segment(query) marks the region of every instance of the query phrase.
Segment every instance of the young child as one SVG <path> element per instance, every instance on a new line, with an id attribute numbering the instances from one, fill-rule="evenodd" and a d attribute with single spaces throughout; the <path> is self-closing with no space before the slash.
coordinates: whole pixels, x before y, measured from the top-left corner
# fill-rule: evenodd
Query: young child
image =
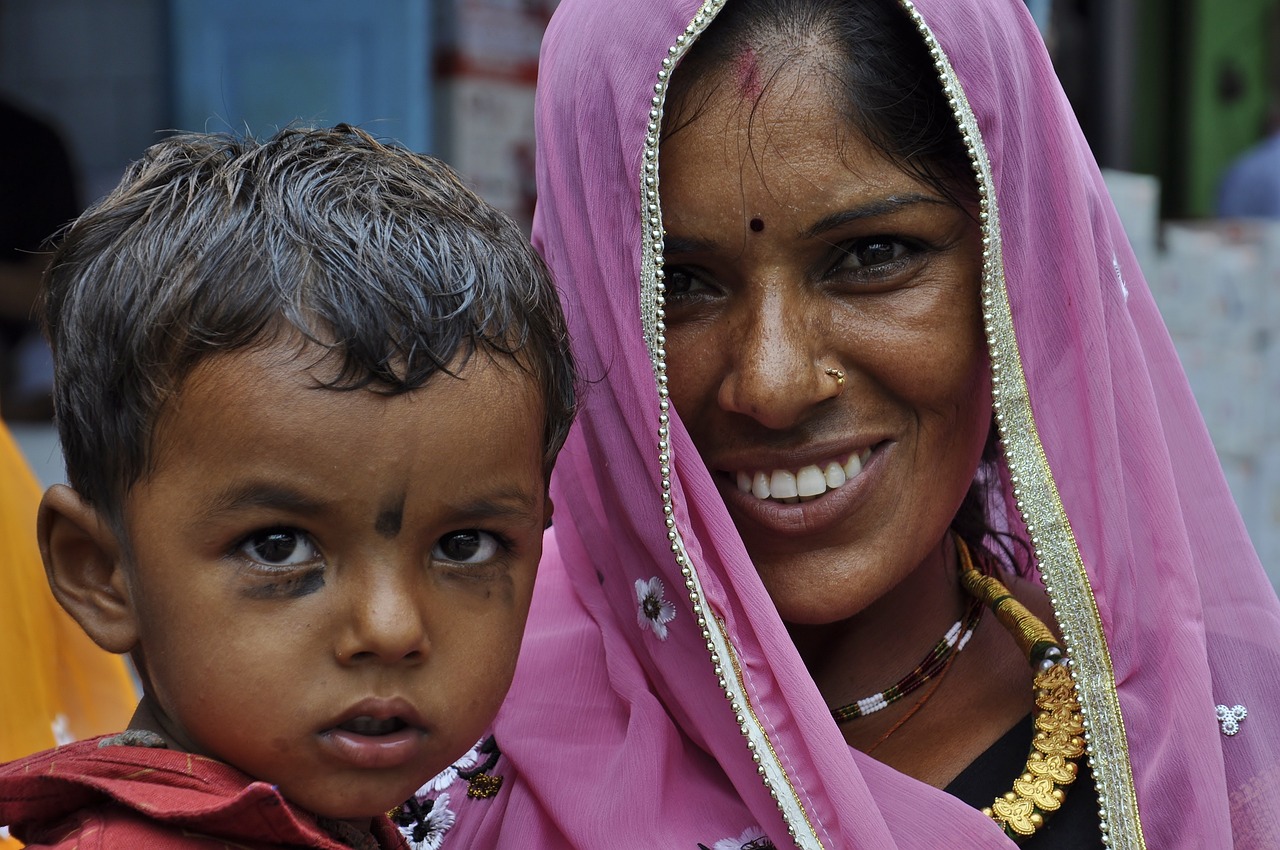
<path id="1" fill-rule="evenodd" d="M 0 767 L 0 824 L 31 846 L 400 848 L 406 844 L 385 814 L 474 745 L 494 716 L 512 677 L 550 508 L 547 476 L 572 419 L 574 374 L 558 302 L 544 267 L 514 224 L 463 187 L 448 167 L 341 125 L 333 130 L 287 130 L 264 142 L 194 134 L 161 142 L 65 234 L 48 279 L 43 316 L 56 358 L 56 410 L 71 485 L 50 488 L 39 510 L 39 542 L 50 583 L 59 602 L 98 645 L 133 657 L 144 693 L 127 732 L 68 745 Z"/>

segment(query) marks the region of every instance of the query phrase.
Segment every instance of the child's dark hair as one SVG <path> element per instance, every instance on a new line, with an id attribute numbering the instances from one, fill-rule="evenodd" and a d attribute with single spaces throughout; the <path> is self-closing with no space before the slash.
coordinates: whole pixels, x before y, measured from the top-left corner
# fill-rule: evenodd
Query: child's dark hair
<path id="1" fill-rule="evenodd" d="M 513 221 L 468 190 L 450 168 L 433 158 L 380 142 L 358 129 L 341 124 L 333 129 L 287 129 L 266 140 L 198 134 L 175 136 L 157 144 L 129 168 L 118 187 L 83 214 L 62 236 L 46 281 L 42 319 L 54 353 L 56 418 L 71 485 L 119 527 L 125 495 L 153 468 L 155 422 L 195 366 L 210 355 L 273 343 L 293 335 L 319 345 L 338 366 L 329 389 L 369 389 L 394 395 L 421 387 L 438 371 L 452 372 L 477 350 L 509 356 L 539 381 L 546 412 L 544 455 L 548 471 L 571 426 L 575 403 L 575 375 L 562 313 L 546 267 Z"/>

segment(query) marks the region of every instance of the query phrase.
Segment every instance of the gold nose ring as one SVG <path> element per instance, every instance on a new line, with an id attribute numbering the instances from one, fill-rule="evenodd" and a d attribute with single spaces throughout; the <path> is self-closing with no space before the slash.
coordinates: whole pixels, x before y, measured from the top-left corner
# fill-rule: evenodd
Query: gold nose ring
<path id="1" fill-rule="evenodd" d="M 832 368 L 826 368 L 823 372 L 827 375 L 835 378 L 839 387 L 843 388 L 845 379 L 845 374 L 843 370 Z"/>

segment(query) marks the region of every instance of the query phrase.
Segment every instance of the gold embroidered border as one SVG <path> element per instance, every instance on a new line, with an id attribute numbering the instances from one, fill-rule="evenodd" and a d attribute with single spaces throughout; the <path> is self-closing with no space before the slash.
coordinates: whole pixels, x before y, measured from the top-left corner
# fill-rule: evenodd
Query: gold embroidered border
<path id="1" fill-rule="evenodd" d="M 900 0 L 927 42 L 979 176 L 981 196 L 984 253 L 983 294 L 984 323 L 991 359 L 993 404 L 1005 458 L 1010 471 L 1014 494 L 1066 643 L 1084 717 L 1089 762 L 1095 778 L 1100 803 L 1104 843 L 1126 850 L 1145 850 L 1125 732 L 1111 660 L 1096 601 L 1035 424 L 1012 318 L 1003 266 L 999 217 L 991 166 L 976 119 L 945 52 L 911 0 Z"/>

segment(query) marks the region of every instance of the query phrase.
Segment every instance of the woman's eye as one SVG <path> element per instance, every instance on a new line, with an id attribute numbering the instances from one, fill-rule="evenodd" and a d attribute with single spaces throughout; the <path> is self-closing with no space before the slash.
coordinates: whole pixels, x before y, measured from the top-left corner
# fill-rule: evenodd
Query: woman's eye
<path id="1" fill-rule="evenodd" d="M 675 266 L 664 267 L 664 279 L 665 297 L 669 300 L 675 300 L 697 294 L 701 291 L 707 289 L 707 285 L 701 280 L 700 276 L 687 267 Z"/>
<path id="2" fill-rule="evenodd" d="M 493 535 L 483 531 L 469 529 L 449 533 L 442 537 L 433 548 L 432 555 L 433 559 L 463 564 L 481 564 L 493 559 L 499 553 L 500 543 Z"/>
<path id="3" fill-rule="evenodd" d="M 851 264 L 859 268 L 873 268 L 899 261 L 909 253 L 909 247 L 902 242 L 888 237 L 876 237 L 854 241 L 846 245 L 844 249 L 846 260 L 840 265 L 851 265 L 848 260 L 855 261 Z"/>
<path id="4" fill-rule="evenodd" d="M 239 551 L 242 555 L 256 562 L 275 567 L 286 567 L 303 565 L 315 561 L 318 556 L 317 547 L 307 534 L 293 529 L 283 528 L 276 528 L 253 534 L 241 543 Z"/>

